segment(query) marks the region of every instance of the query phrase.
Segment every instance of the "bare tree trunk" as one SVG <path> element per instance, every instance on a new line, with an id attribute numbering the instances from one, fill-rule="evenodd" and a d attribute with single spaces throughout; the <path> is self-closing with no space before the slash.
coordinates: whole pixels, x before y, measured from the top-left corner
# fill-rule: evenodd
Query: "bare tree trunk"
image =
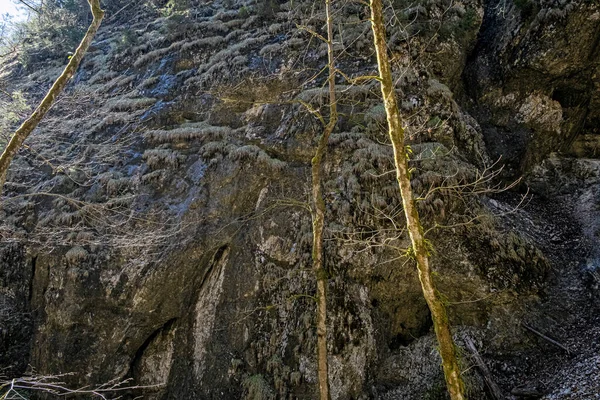
<path id="1" fill-rule="evenodd" d="M 17 129 L 0 157 L 0 197 L 6 178 L 7 171 L 12 161 L 24 142 L 39 123 L 55 102 L 56 98 L 61 94 L 68 82 L 73 76 L 77 70 L 93 39 L 99 27 L 104 16 L 104 12 L 100 7 L 100 0 L 88 0 L 93 16 L 93 20 L 81 42 L 62 73 L 57 79 L 44 98 L 29 118 Z"/>
<path id="2" fill-rule="evenodd" d="M 440 299 L 434 283 L 429 265 L 429 253 L 413 197 L 404 140 L 404 132 L 396 98 L 390 63 L 387 53 L 387 45 L 385 35 L 385 27 L 383 21 L 383 10 L 381 0 L 370 0 L 371 14 L 371 20 L 379 71 L 380 84 L 387 117 L 390 139 L 393 147 L 396 172 L 406 218 L 407 226 L 413 249 L 423 293 L 430 310 L 438 342 L 447 387 L 452 400 L 464 400 L 464 384 L 461 377 L 454 344 L 445 307 Z"/>
<path id="3" fill-rule="evenodd" d="M 321 400 L 330 400 L 330 394 L 328 374 L 327 345 L 327 275 L 323 263 L 323 239 L 324 221 L 326 208 L 322 191 L 322 160 L 326 152 L 329 138 L 337 122 L 338 116 L 335 89 L 335 63 L 333 49 L 333 31 L 331 11 L 331 0 L 326 0 L 328 60 L 329 112 L 329 119 L 319 140 L 315 154 L 312 160 L 312 195 L 313 249 L 312 253 L 313 269 L 315 273 L 317 282 L 317 347 L 319 394 Z"/>

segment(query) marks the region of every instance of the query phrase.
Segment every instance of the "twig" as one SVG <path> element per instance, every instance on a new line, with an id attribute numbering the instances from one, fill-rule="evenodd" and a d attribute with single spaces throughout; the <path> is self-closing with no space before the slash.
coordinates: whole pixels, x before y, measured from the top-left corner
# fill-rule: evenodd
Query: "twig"
<path id="1" fill-rule="evenodd" d="M 20 3 L 24 5 L 31 10 L 38 14 L 40 14 L 40 10 L 34 7 L 30 4 L 27 2 L 23 0 L 16 0 Z"/>
<path id="2" fill-rule="evenodd" d="M 117 11 L 108 18 L 107 18 L 106 22 L 112 22 L 118 14 L 120 14 L 124 9 L 128 7 L 134 3 L 132 0 L 131 2 L 129 2 L 124 6 Z"/>
<path id="3" fill-rule="evenodd" d="M 505 398 L 504 397 L 501 390 L 498 386 L 494 381 L 491 373 L 478 351 L 473 342 L 469 336 L 465 336 L 464 340 L 467 348 L 472 354 L 478 367 L 481 372 L 493 398 L 497 400 L 501 400 Z"/>
<path id="4" fill-rule="evenodd" d="M 544 395 L 543 394 L 542 392 L 536 388 L 526 387 L 517 387 L 512 389 L 511 394 L 518 397 L 533 398 L 538 398 Z"/>
<path id="5" fill-rule="evenodd" d="M 570 352 L 567 347 L 566 347 L 560 343 L 553 339 L 552 339 L 523 322 L 522 321 L 522 326 L 531 332 L 537 335 L 543 339 L 556 346 L 562 349 L 570 356 Z"/>

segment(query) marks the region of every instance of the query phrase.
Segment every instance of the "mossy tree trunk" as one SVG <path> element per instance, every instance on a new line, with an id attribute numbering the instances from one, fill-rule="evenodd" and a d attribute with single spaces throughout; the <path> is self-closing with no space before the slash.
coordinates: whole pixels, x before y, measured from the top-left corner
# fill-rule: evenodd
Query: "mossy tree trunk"
<path id="1" fill-rule="evenodd" d="M 324 265 L 323 233 L 324 229 L 326 208 L 322 191 L 322 162 L 326 152 L 329 138 L 336 125 L 338 117 L 335 89 L 335 63 L 333 49 L 333 30 L 331 8 L 331 0 L 326 0 L 327 45 L 328 49 L 328 78 L 329 100 L 329 118 L 319 139 L 316 151 L 311 163 L 312 183 L 312 212 L 313 240 L 312 261 L 317 283 L 317 311 L 316 315 L 317 325 L 317 366 L 320 400 L 330 400 L 330 394 L 328 372 L 327 345 L 327 283 L 328 277 Z"/>
<path id="2" fill-rule="evenodd" d="M 404 132 L 396 98 L 390 63 L 387 53 L 387 47 L 383 17 L 382 0 L 370 0 L 372 29 L 373 33 L 379 71 L 379 78 L 388 125 L 388 132 L 393 148 L 395 166 L 397 179 L 402 199 L 407 225 L 424 297 L 430 310 L 439 347 L 447 387 L 452 400 L 464 400 L 464 384 L 461 377 L 454 343 L 451 332 L 446 310 L 436 289 L 429 264 L 429 252 L 411 189 L 410 176 L 404 140 Z"/>
<path id="3" fill-rule="evenodd" d="M 8 169 L 12 161 L 24 142 L 38 125 L 45 115 L 50 109 L 59 95 L 60 95 L 77 70 L 93 39 L 101 23 L 104 16 L 104 12 L 100 6 L 100 0 L 88 0 L 89 5 L 93 16 L 93 20 L 81 42 L 62 73 L 56 80 L 44 98 L 32 114 L 15 132 L 0 157 L 0 197 L 5 182 Z"/>

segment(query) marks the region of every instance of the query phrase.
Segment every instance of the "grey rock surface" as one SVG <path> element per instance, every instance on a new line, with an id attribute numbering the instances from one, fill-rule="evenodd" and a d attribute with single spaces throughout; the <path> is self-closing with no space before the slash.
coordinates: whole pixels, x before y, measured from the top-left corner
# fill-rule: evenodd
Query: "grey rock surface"
<path id="1" fill-rule="evenodd" d="M 40 374 L 76 373 L 64 378 L 72 387 L 125 379 L 148 388 L 123 394 L 151 399 L 316 399 L 314 278 L 310 269 L 311 223 L 307 205 L 312 151 L 321 127 L 302 102 L 324 109 L 327 99 L 323 76 L 313 77 L 326 64 L 323 46 L 295 23 L 320 31 L 324 19 L 305 2 L 278 3 L 275 12 L 233 1 L 194 5 L 189 12 L 165 16 L 150 8 L 131 9 L 125 18 L 135 40 L 123 46 L 123 16 L 103 26 L 74 83 L 36 132 L 11 169 L 0 215 L 0 366 L 16 377 L 30 365 Z M 544 385 L 547 399 L 590 399 L 599 392 L 595 348 L 600 274 L 600 178 L 598 154 L 598 79 L 599 5 L 590 1 L 467 1 L 456 3 L 420 0 L 415 8 L 400 0 L 393 10 L 398 23 L 389 26 L 390 46 L 414 169 L 412 183 L 434 251 L 432 257 L 437 282 L 447 302 L 458 343 L 465 334 L 473 338 L 506 396 L 518 385 Z M 406 255 L 407 239 L 377 85 L 369 82 L 351 86 L 339 76 L 340 120 L 331 140 L 325 166 L 327 207 L 326 266 L 329 273 L 329 354 L 332 394 L 335 399 L 445 399 L 444 384 L 428 311 L 412 261 Z M 353 77 L 376 72 L 364 6 L 345 3 L 336 16 L 346 49 L 338 61 L 340 70 Z M 488 399 L 484 382 L 467 353 L 462 353 L 470 399 Z M 20 73 L 13 87 L 39 89 L 52 81 L 51 69 Z M 523 321 L 578 350 L 570 357 L 522 327 Z"/>

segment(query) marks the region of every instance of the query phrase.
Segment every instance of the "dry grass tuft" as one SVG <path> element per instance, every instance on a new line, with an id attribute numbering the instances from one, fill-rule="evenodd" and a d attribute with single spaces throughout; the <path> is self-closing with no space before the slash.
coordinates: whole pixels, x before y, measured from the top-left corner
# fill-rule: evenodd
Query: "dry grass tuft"
<path id="1" fill-rule="evenodd" d="M 209 125 L 204 122 L 187 124 L 171 130 L 155 130 L 146 132 L 145 137 L 155 142 L 162 143 L 181 141 L 185 141 L 197 139 L 213 140 L 217 139 L 222 140 L 232 133 L 232 129 L 228 127 L 214 126 Z"/>
<path id="2" fill-rule="evenodd" d="M 143 158 L 149 167 L 154 170 L 162 168 L 176 168 L 180 166 L 185 161 L 186 157 L 180 153 L 176 151 L 169 149 L 152 149 L 144 151 Z"/>

